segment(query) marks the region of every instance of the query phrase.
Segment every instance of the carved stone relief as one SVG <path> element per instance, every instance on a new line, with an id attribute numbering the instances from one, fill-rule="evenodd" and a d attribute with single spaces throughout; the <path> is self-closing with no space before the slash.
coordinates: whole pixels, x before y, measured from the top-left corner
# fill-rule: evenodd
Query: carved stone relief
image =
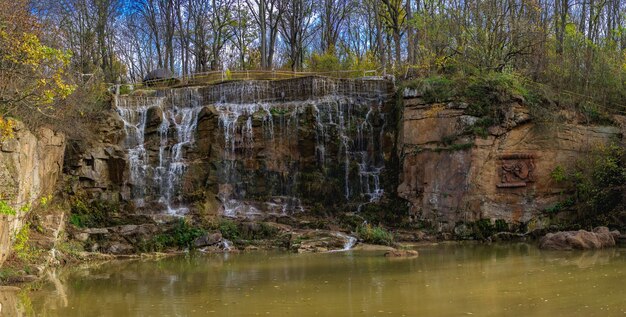
<path id="1" fill-rule="evenodd" d="M 526 153 L 514 153 L 512 154 L 502 154 L 499 158 L 500 161 L 498 174 L 500 179 L 497 185 L 498 188 L 509 188 L 526 187 L 529 182 L 534 182 L 534 172 L 535 166 L 533 161 L 535 155 Z"/>

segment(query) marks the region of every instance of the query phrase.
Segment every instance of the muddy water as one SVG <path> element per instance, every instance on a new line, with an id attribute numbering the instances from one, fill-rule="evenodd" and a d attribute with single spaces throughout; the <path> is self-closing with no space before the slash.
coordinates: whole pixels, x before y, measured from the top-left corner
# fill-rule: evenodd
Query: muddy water
<path id="1" fill-rule="evenodd" d="M 528 245 L 454 245 L 419 247 L 420 257 L 409 259 L 389 259 L 382 256 L 382 252 L 360 251 L 320 254 L 255 253 L 222 255 L 194 255 L 151 261 L 130 261 L 109 263 L 85 268 L 68 268 L 56 273 L 36 291 L 18 293 L 12 298 L 4 292 L 0 298 L 10 298 L 3 306 L 2 316 L 132 316 L 469 316 L 626 316 L 626 248 L 591 252 L 545 252 Z M 17 304 L 7 308 L 12 299 Z"/>

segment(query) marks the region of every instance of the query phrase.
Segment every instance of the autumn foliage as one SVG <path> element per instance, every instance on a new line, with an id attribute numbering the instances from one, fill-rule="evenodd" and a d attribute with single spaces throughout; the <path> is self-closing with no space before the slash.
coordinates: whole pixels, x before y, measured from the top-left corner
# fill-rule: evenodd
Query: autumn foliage
<path id="1" fill-rule="evenodd" d="M 25 109 L 39 112 L 44 111 L 48 107 L 54 106 L 55 102 L 68 96 L 73 92 L 75 87 L 65 82 L 66 71 L 71 57 L 69 53 L 42 44 L 40 37 L 40 26 L 28 11 L 28 2 L 21 0 L 0 0 L 0 138 L 11 137 L 11 121 L 3 117 L 11 115 L 18 111 L 23 113 Z"/>

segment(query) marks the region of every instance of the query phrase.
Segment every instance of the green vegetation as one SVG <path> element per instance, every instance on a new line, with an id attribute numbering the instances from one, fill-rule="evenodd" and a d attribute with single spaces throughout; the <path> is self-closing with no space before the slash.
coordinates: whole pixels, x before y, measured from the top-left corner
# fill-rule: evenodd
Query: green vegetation
<path id="1" fill-rule="evenodd" d="M 624 190 L 626 182 L 626 150 L 618 144 L 612 143 L 597 148 L 576 164 L 571 171 L 567 171 L 562 166 L 558 166 L 552 171 L 551 176 L 554 181 L 563 185 L 570 189 L 571 195 L 566 199 L 546 209 L 546 213 L 556 213 L 569 209 L 577 210 L 573 222 L 588 228 L 600 225 L 618 224 L 617 215 L 623 208 Z"/>
<path id="2" fill-rule="evenodd" d="M 579 164 L 575 172 L 570 176 L 575 188 L 575 197 L 578 208 L 578 215 L 581 223 L 592 226 L 601 225 L 610 225 L 612 213 L 623 203 L 624 193 L 624 186 L 626 186 L 626 150 L 618 144 L 610 144 L 601 147 L 592 153 L 590 158 Z"/>
<path id="3" fill-rule="evenodd" d="M 219 230 L 224 238 L 231 240 L 238 240 L 241 235 L 238 227 L 237 223 L 234 222 L 230 220 L 225 219 L 221 219 L 218 226 Z"/>
<path id="4" fill-rule="evenodd" d="M 169 248 L 192 248 L 194 240 L 203 235 L 206 234 L 206 230 L 193 226 L 184 219 L 180 219 L 172 229 L 164 233 L 158 235 L 148 241 L 143 241 L 138 247 L 139 250 L 145 252 L 163 251 Z"/>
<path id="5" fill-rule="evenodd" d="M 13 250 L 19 259 L 25 262 L 30 262 L 39 256 L 40 251 L 29 244 L 30 230 L 30 224 L 26 223 L 16 234 L 15 239 L 13 246 Z"/>
<path id="6" fill-rule="evenodd" d="M 413 81 L 410 81 L 406 83 L 405 87 L 416 89 L 426 103 L 444 102 L 448 101 L 457 94 L 456 81 L 438 74 L 431 77 L 427 77 Z"/>
<path id="7" fill-rule="evenodd" d="M 91 202 L 87 202 L 75 195 L 71 200 L 69 222 L 73 225 L 80 228 L 87 227 L 105 227 L 109 225 L 114 225 L 119 224 L 114 221 L 113 215 L 119 212 L 119 205 L 117 204 L 102 200 L 95 200 Z"/>
<path id="8" fill-rule="evenodd" d="M 16 211 L 11 207 L 4 201 L 0 200 L 0 215 L 10 215 L 12 216 L 16 215 Z"/>
<path id="9" fill-rule="evenodd" d="M 380 226 L 373 226 L 368 223 L 363 225 L 358 226 L 356 231 L 359 238 L 367 243 L 385 245 L 392 245 L 394 241 L 393 234 L 388 231 L 384 228 Z"/>

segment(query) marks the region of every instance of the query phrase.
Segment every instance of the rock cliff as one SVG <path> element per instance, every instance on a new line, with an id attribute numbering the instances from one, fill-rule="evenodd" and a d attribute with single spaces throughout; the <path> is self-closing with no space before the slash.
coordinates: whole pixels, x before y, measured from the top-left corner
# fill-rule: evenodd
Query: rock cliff
<path id="1" fill-rule="evenodd" d="M 65 137 L 47 128 L 41 128 L 34 132 L 29 131 L 22 123 L 17 122 L 14 128 L 14 137 L 2 142 L 0 146 L 0 198 L 15 211 L 15 215 L 0 214 L 0 265 L 4 262 L 10 251 L 17 232 L 22 228 L 25 218 L 30 210 L 41 203 L 41 198 L 53 194 L 57 181 L 61 177 L 65 147 Z"/>
<path id="2" fill-rule="evenodd" d="M 479 118 L 467 114 L 468 104 L 455 102 L 426 104 L 414 90 L 406 89 L 403 93 L 403 110 L 398 150 L 402 165 L 398 190 L 398 196 L 410 201 L 412 218 L 423 221 L 440 231 L 451 232 L 459 225 L 485 219 L 493 224 L 500 219 L 510 226 L 529 225 L 531 230 L 542 225 L 542 211 L 559 200 L 564 189 L 552 179 L 551 174 L 558 166 L 569 168 L 600 144 L 622 137 L 622 130 L 613 126 L 597 126 L 578 124 L 574 114 L 566 112 L 556 114 L 554 121 L 539 123 L 532 120 L 528 108 L 519 100 L 503 105 L 505 119 L 501 124 L 481 127 Z M 484 129 L 477 136 L 476 129 Z M 464 235 L 457 227 L 457 235 Z"/>
<path id="3" fill-rule="evenodd" d="M 564 111 L 555 114 L 553 123 L 535 120 L 523 100 L 511 100 L 502 105 L 502 120 L 496 125 L 469 114 L 469 105 L 461 102 L 428 103 L 414 90 L 404 90 L 396 103 L 394 83 L 381 79 L 337 80 L 315 77 L 288 80 L 229 82 L 210 86 L 135 92 L 129 96 L 120 96 L 107 115 L 93 127 L 99 137 L 91 142 L 71 141 L 65 160 L 65 172 L 72 176 L 74 193 L 84 193 L 87 200 L 101 200 L 118 204 L 124 212 L 155 217 L 189 215 L 204 217 L 221 216 L 252 219 L 310 214 L 322 217 L 371 210 L 397 215 L 408 223 L 424 225 L 438 232 L 454 232 L 461 239 L 467 232 L 466 224 L 481 221 L 506 227 L 501 229 L 537 229 L 547 225 L 543 211 L 562 198 L 563 185 L 555 182 L 551 174 L 559 166 L 569 168 L 599 144 L 623 137 L 619 127 L 581 124 L 574 113 Z M 408 215 L 393 206 L 410 206 Z"/>

